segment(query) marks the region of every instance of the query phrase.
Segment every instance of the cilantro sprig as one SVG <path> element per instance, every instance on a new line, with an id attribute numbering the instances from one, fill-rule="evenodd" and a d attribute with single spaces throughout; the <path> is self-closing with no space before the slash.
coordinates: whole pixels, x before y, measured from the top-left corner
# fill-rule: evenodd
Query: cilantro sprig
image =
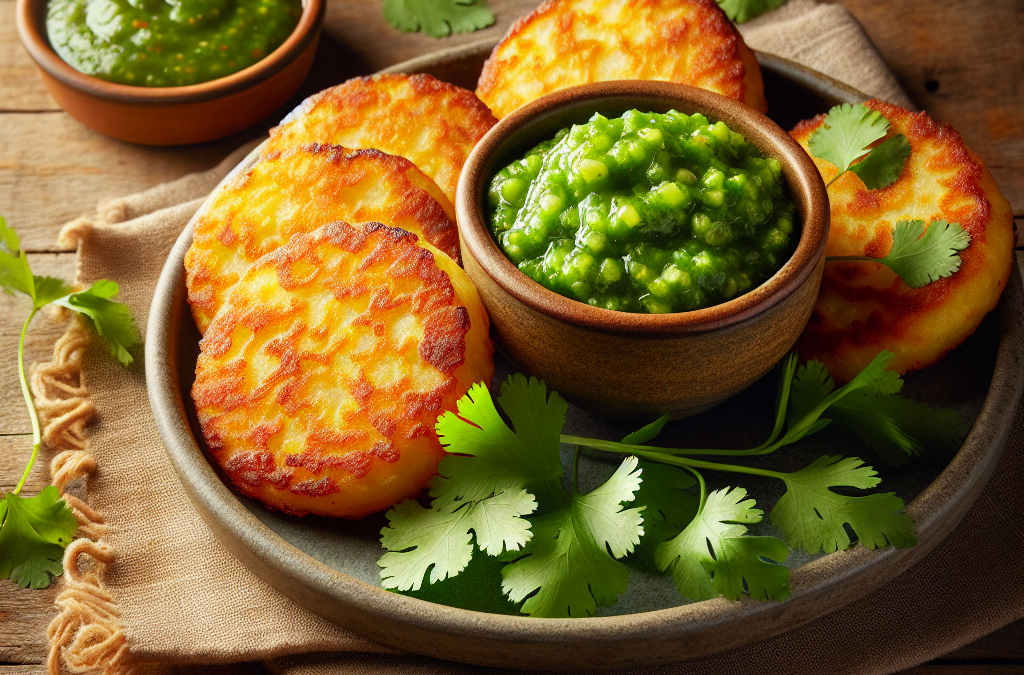
<path id="1" fill-rule="evenodd" d="M 911 153 L 911 146 L 904 134 L 898 134 L 876 146 L 871 145 L 886 136 L 891 124 L 882 114 L 861 104 L 842 104 L 830 110 L 821 126 L 812 133 L 808 140 L 808 147 L 812 155 L 836 165 L 839 171 L 826 185 L 826 189 L 848 171 L 857 174 L 869 190 L 888 187 L 902 175 L 905 164 Z M 893 244 L 888 254 L 880 258 L 865 256 L 828 256 L 825 261 L 863 261 L 879 263 L 888 267 L 912 288 L 921 288 L 936 280 L 950 276 L 959 269 L 961 262 L 958 252 L 967 248 L 971 241 L 970 235 L 957 223 L 950 223 L 942 219 L 933 219 L 927 226 L 923 220 L 905 218 L 896 222 L 893 231 Z"/>
<path id="2" fill-rule="evenodd" d="M 785 4 L 788 0 L 718 0 L 718 3 L 729 19 L 738 24 L 743 23 L 758 17 L 767 12 L 775 9 Z"/>
<path id="3" fill-rule="evenodd" d="M 385 18 L 390 25 L 397 29 L 407 32 L 417 32 L 421 30 L 428 35 L 435 38 L 443 38 L 455 33 L 463 33 L 472 32 L 492 25 L 495 21 L 494 15 L 483 0 L 384 0 L 383 10 Z"/>
<path id="4" fill-rule="evenodd" d="M 866 490 L 879 486 L 878 474 L 857 457 L 824 456 L 799 471 L 787 472 L 702 459 L 699 455 L 734 459 L 771 454 L 836 422 L 846 425 L 886 462 L 897 466 L 922 453 L 926 445 L 956 443 L 967 432 L 967 424 L 954 410 L 938 410 L 900 395 L 902 379 L 885 368 L 895 355 L 884 351 L 850 382 L 837 389 L 824 366 L 815 360 L 799 368 L 795 352 L 782 361 L 773 429 L 764 443 L 746 450 L 664 448 L 648 444 L 660 434 L 668 418 L 662 417 L 618 442 L 561 434 L 568 406 L 556 392 L 549 392 L 543 383 L 517 373 L 502 384 L 496 406 L 486 387 L 478 383 L 459 402 L 457 412 L 440 416 L 436 431 L 449 452 L 430 488 L 430 508 L 410 500 L 393 507 L 381 535 L 385 552 L 380 561 L 383 586 L 406 592 L 458 575 L 477 554 L 501 560 L 501 588 L 511 605 L 532 616 L 560 617 L 593 615 L 599 607 L 613 605 L 629 583 L 624 558 L 672 575 L 681 594 L 694 601 L 723 596 L 734 601 L 744 595 L 761 600 L 785 600 L 789 595 L 787 557 L 791 546 L 813 553 L 845 549 L 857 542 L 869 548 L 913 546 L 916 542 L 915 528 L 902 500 L 893 493 L 842 494 L 834 488 Z M 719 471 L 781 480 L 787 488 L 768 516 L 786 539 L 749 535 L 747 526 L 762 521 L 763 513 L 742 486 L 708 491 L 702 471 Z M 581 446 L 627 455 L 610 479 L 585 495 L 578 488 L 577 465 Z M 560 448 L 560 443 L 575 445 L 570 489 L 564 490 Z"/>
<path id="5" fill-rule="evenodd" d="M 33 434 L 33 451 L 17 486 L 0 500 L 0 579 L 10 579 L 23 587 L 42 588 L 49 586 L 53 577 L 62 573 L 61 561 L 64 548 L 70 543 L 78 526 L 77 519 L 53 486 L 48 486 L 34 497 L 24 498 L 20 494 L 36 460 L 42 443 L 40 422 L 31 397 L 24 361 L 25 338 L 31 321 L 39 311 L 48 305 L 55 304 L 86 316 L 116 358 L 126 366 L 132 363 L 131 349 L 141 341 L 129 308 L 113 300 L 119 289 L 115 282 L 100 280 L 84 291 L 76 292 L 62 280 L 51 277 L 33 275 L 25 252 L 21 247 L 18 235 L 0 215 L 0 286 L 8 295 L 23 294 L 31 300 L 32 308 L 22 327 L 18 347 L 18 371 L 22 393 L 29 413 Z"/>

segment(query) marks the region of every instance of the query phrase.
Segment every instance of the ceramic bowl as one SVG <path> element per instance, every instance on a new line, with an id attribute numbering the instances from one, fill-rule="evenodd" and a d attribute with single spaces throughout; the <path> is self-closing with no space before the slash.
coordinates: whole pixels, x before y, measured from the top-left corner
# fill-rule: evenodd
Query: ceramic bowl
<path id="1" fill-rule="evenodd" d="M 666 413 L 678 418 L 704 411 L 754 383 L 788 352 L 807 323 L 820 285 L 829 223 L 829 206 L 821 177 L 807 154 L 777 124 L 745 105 L 704 90 L 666 82 L 618 81 L 574 87 L 540 98 L 505 117 L 485 135 L 467 160 L 458 188 L 456 206 L 465 269 L 475 283 L 488 310 L 499 347 L 513 363 L 580 405 L 617 418 L 639 418 Z M 724 303 L 696 311 L 659 315 L 620 312 L 598 308 L 558 295 L 530 279 L 505 257 L 488 230 L 484 210 L 487 185 L 496 172 L 539 142 L 552 137 L 559 129 L 587 121 L 595 112 L 614 117 L 632 108 L 662 113 L 672 109 L 689 114 L 699 112 L 713 121 L 721 120 L 745 136 L 767 156 L 778 158 L 800 217 L 800 237 L 793 255 L 773 277 L 752 291 Z"/>
<path id="2" fill-rule="evenodd" d="M 224 137 L 251 126 L 266 117 L 286 101 L 298 88 L 312 66 L 324 16 L 325 0 L 304 0 L 300 22 L 285 42 L 267 57 L 251 66 L 228 76 L 200 84 L 178 87 L 137 87 L 110 82 L 78 72 L 60 58 L 49 44 L 46 29 L 47 0 L 17 0 L 17 27 L 23 44 L 40 69 L 46 87 L 58 104 L 74 118 L 100 133 L 121 140 L 150 145 L 176 145 L 202 142 Z"/>

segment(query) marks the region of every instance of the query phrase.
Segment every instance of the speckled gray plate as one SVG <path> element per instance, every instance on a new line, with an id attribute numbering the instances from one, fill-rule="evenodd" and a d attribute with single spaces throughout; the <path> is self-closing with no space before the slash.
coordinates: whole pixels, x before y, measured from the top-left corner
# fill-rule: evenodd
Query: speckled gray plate
<path id="1" fill-rule="evenodd" d="M 172 250 L 156 290 L 147 330 L 146 371 L 151 405 L 172 463 L 196 509 L 225 546 L 254 573 L 299 604 L 340 625 L 385 644 L 430 656 L 494 666 L 564 670 L 605 669 L 658 664 L 711 654 L 784 632 L 854 601 L 881 586 L 924 556 L 956 526 L 982 489 L 1005 443 L 1024 382 L 1024 292 L 1016 270 L 995 311 L 972 338 L 939 364 L 907 378 L 908 394 L 935 404 L 953 406 L 975 421 L 962 449 L 952 458 L 925 458 L 899 470 L 881 470 L 884 486 L 904 498 L 918 528 L 919 544 L 911 549 L 870 551 L 860 547 L 823 556 L 790 555 L 792 597 L 786 603 L 715 600 L 685 605 L 669 579 L 631 568 L 629 590 L 615 607 L 589 619 L 534 619 L 458 609 L 392 593 L 378 587 L 379 530 L 385 520 L 379 514 L 359 521 L 287 517 L 237 495 L 205 456 L 189 395 L 200 338 L 187 308 L 183 259 L 193 234 L 190 223 Z M 740 447 L 758 444 L 769 428 L 776 376 L 770 373 L 763 381 L 716 409 L 671 426 L 659 442 L 680 447 Z M 772 117 L 785 128 L 841 102 L 863 101 L 865 95 L 796 64 L 759 53 Z M 425 72 L 471 88 L 492 44 L 479 43 L 395 66 L 392 71 Z M 782 470 L 800 468 L 824 452 L 863 456 L 864 448 L 835 431 L 826 430 L 798 450 L 780 452 L 765 461 Z M 627 430 L 574 408 L 566 424 L 569 433 L 619 439 Z M 770 507 L 780 495 L 780 485 L 743 478 L 742 482 L 761 505 Z M 585 489 L 611 470 L 602 458 L 588 458 L 581 480 Z M 244 171 L 256 160 L 254 152 L 233 173 Z M 507 364 L 498 358 L 498 378 L 507 372 Z"/>

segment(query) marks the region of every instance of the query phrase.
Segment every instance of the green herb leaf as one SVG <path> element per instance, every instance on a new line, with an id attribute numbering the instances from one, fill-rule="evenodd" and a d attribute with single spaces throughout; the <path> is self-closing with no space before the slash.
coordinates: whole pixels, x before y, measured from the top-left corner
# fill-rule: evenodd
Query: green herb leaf
<path id="1" fill-rule="evenodd" d="M 58 576 L 63 572 L 61 562 L 64 550 L 72 539 L 78 527 L 78 522 L 71 510 L 61 498 L 55 486 L 48 486 L 34 497 L 26 498 L 8 492 L 0 502 L 0 579 L 10 579 L 21 586 L 39 589 L 48 587 L 53 576 Z"/>
<path id="2" fill-rule="evenodd" d="M 881 482 L 872 467 L 864 465 L 861 459 L 824 456 L 798 472 L 777 474 L 787 484 L 787 491 L 771 511 L 771 522 L 786 533 L 787 542 L 795 548 L 801 548 L 811 553 L 822 551 L 827 553 L 848 548 L 852 542 L 844 526 L 849 525 L 861 543 L 871 549 L 892 545 L 899 549 L 913 546 L 917 540 L 912 519 L 904 510 L 904 502 L 893 493 L 875 494 L 857 497 L 841 495 L 832 491 L 833 487 L 873 488 Z"/>
<path id="3" fill-rule="evenodd" d="M 552 617 L 576 617 L 593 615 L 598 606 L 612 606 L 626 589 L 628 581 L 627 568 L 615 560 L 632 551 L 643 534 L 641 508 L 622 509 L 621 504 L 631 501 L 642 480 L 636 457 L 627 457 L 605 483 L 586 495 L 572 494 L 569 505 L 533 520 L 533 538 L 523 549 L 524 557 L 502 568 L 503 589 L 513 602 L 525 601 L 521 610 L 531 616 Z"/>
<path id="4" fill-rule="evenodd" d="M 662 416 L 638 430 L 629 434 L 622 439 L 621 443 L 626 444 L 642 444 L 647 443 L 657 437 L 661 432 L 666 423 L 670 420 L 668 414 Z"/>
<path id="5" fill-rule="evenodd" d="M 788 555 L 788 546 L 778 538 L 745 536 L 747 524 L 761 522 L 763 512 L 754 508 L 755 499 L 744 500 L 747 490 L 738 487 L 712 491 L 698 514 L 678 536 L 660 545 L 655 553 L 659 569 L 670 569 L 680 593 L 694 601 L 706 600 L 723 595 L 732 600 L 738 599 L 743 592 L 745 583 L 751 597 L 763 600 L 774 599 L 783 600 L 789 596 L 788 568 L 780 564 Z"/>
<path id="6" fill-rule="evenodd" d="M 564 472 L 560 457 L 560 434 L 568 408 L 567 403 L 553 390 L 548 398 L 545 383 L 517 372 L 502 384 L 497 402 L 508 416 L 515 430 L 509 429 L 497 411 L 488 389 L 481 383 L 475 384 L 458 403 L 458 414 L 447 412 L 438 418 L 436 429 L 440 440 L 450 453 L 439 465 L 439 477 L 431 483 L 430 493 L 435 499 L 434 506 L 443 506 L 458 500 L 474 501 L 511 489 L 523 489 L 546 496 L 554 491 L 563 496 L 560 481 Z"/>
<path id="7" fill-rule="evenodd" d="M 880 144 L 871 150 L 861 161 L 851 165 L 848 170 L 857 174 L 869 190 L 885 187 L 896 181 L 902 174 L 905 164 L 911 153 L 911 147 L 907 138 L 902 134 L 898 134 Z"/>
<path id="8" fill-rule="evenodd" d="M 852 392 L 830 405 L 822 414 L 827 418 L 843 423 L 855 433 L 887 463 L 893 466 L 903 465 L 913 456 L 920 456 L 923 447 L 930 447 L 944 453 L 954 452 L 969 429 L 969 423 L 955 410 L 940 409 L 897 395 L 904 382 L 894 373 L 887 371 L 888 377 L 875 386 Z M 821 362 L 813 359 L 797 371 L 792 390 L 792 411 L 799 414 L 817 405 L 833 391 L 834 384 L 827 370 Z"/>
<path id="9" fill-rule="evenodd" d="M 495 556 L 506 550 L 518 550 L 530 539 L 529 522 L 520 517 L 533 512 L 537 506 L 533 497 L 524 490 L 505 490 L 497 494 L 474 502 L 451 502 L 440 508 L 426 509 L 414 500 L 406 500 L 394 506 L 387 514 L 389 525 L 381 530 L 381 544 L 388 550 L 379 561 L 383 587 L 401 590 L 418 590 L 427 572 L 431 583 L 456 575 L 466 567 L 473 555 L 473 531 L 480 549 Z"/>
<path id="10" fill-rule="evenodd" d="M 436 38 L 446 37 L 453 33 L 473 32 L 491 25 L 496 21 L 494 15 L 483 0 L 384 0 L 384 16 L 388 23 L 395 28 L 407 32 L 416 32 L 422 29 L 427 35 Z"/>
<path id="11" fill-rule="evenodd" d="M 119 293 L 118 283 L 106 280 L 98 280 L 87 290 L 53 300 L 54 304 L 60 305 L 86 316 L 91 320 L 97 332 L 104 340 L 113 356 L 121 363 L 126 366 L 134 362 L 129 350 L 141 342 L 131 311 L 126 305 L 111 300 Z"/>
<path id="12" fill-rule="evenodd" d="M 777 8 L 784 4 L 788 0 L 717 0 L 720 6 L 729 18 L 729 19 L 738 24 L 754 19 L 769 11 Z"/>
<path id="13" fill-rule="evenodd" d="M 967 248 L 971 241 L 970 235 L 957 223 L 950 223 L 941 219 L 932 220 L 926 228 L 924 221 L 905 219 L 897 222 L 893 232 L 893 244 L 886 257 L 875 260 L 891 269 L 912 288 L 920 288 L 940 278 L 947 277 L 956 272 L 961 264 L 961 259 L 957 252 Z"/>
<path id="14" fill-rule="evenodd" d="M 560 458 L 560 434 L 568 407 L 557 393 L 548 394 L 544 383 L 517 373 L 502 384 L 498 401 L 516 429 L 511 431 L 499 414 L 487 386 L 477 382 L 458 402 L 458 414 L 446 411 L 436 422 L 437 435 L 450 453 L 439 464 L 439 476 L 431 482 L 430 493 L 434 499 L 429 510 L 410 499 L 395 506 L 386 514 L 390 525 L 381 531 L 383 547 L 389 551 L 379 560 L 384 587 L 402 590 L 418 589 L 427 570 L 431 570 L 430 583 L 458 574 L 468 563 L 473 554 L 472 531 L 481 550 L 492 556 L 519 549 L 530 540 L 530 523 L 522 518 L 536 510 L 535 489 L 548 499 L 548 508 L 557 508 L 567 502 L 560 481 L 564 472 Z"/>
<path id="15" fill-rule="evenodd" d="M 33 277 L 34 285 L 34 307 L 40 308 L 56 301 L 73 292 L 73 288 L 61 279 L 46 276 L 40 277 Z"/>
<path id="16" fill-rule="evenodd" d="M 644 567 L 656 569 L 654 558 L 656 548 L 662 543 L 678 535 L 694 518 L 698 510 L 700 501 L 699 496 L 686 490 L 696 484 L 690 472 L 677 468 L 641 460 L 639 464 L 642 471 L 643 480 L 634 498 L 633 505 L 644 508 L 644 534 L 634 554 L 630 556 L 630 561 Z"/>
<path id="17" fill-rule="evenodd" d="M 808 141 L 808 146 L 814 156 L 838 166 L 840 174 L 848 170 L 853 162 L 867 154 L 869 145 L 885 136 L 889 127 L 889 122 L 881 113 L 870 109 L 861 104 L 843 104 L 831 108 L 822 125 L 812 133 Z"/>
<path id="18" fill-rule="evenodd" d="M 13 295 L 15 291 L 21 292 L 31 297 L 35 302 L 35 284 L 26 255 L 20 248 L 20 240 L 16 232 L 11 228 L 7 227 L 5 219 L 0 215 L 0 285 L 6 293 Z"/>

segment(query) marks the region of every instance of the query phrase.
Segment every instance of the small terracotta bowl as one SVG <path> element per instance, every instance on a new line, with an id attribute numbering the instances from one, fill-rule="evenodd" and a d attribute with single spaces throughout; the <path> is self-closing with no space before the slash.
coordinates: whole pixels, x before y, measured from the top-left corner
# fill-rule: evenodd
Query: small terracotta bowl
<path id="1" fill-rule="evenodd" d="M 313 63 L 325 11 L 325 0 L 304 0 L 300 22 L 285 42 L 267 57 L 249 67 L 228 76 L 200 84 L 178 87 L 137 87 L 110 82 L 78 72 L 60 58 L 49 44 L 46 29 L 47 0 L 17 0 L 17 26 L 22 42 L 39 68 L 48 91 L 64 110 L 88 127 L 116 139 L 149 145 L 176 145 L 202 142 L 224 137 L 251 126 L 266 117 L 281 105 L 298 89 Z"/>
<path id="2" fill-rule="evenodd" d="M 677 418 L 699 413 L 734 395 L 759 379 L 793 346 L 809 318 L 821 281 L 830 210 L 821 177 L 807 154 L 774 122 L 743 104 L 701 89 L 657 81 L 616 81 L 574 87 L 540 98 L 505 117 L 483 137 L 467 160 L 458 187 L 456 206 L 465 269 L 477 286 L 491 318 L 499 347 L 516 366 L 542 379 L 568 399 L 596 411 L 619 418 L 640 418 L 667 413 Z M 595 111 L 611 117 L 633 109 L 662 113 L 672 109 L 689 114 L 700 112 L 713 121 L 721 120 L 746 137 L 766 155 L 778 159 L 801 218 L 800 236 L 794 253 L 782 268 L 760 287 L 720 305 L 691 312 L 660 315 L 619 312 L 594 307 L 560 296 L 528 278 L 507 259 L 491 236 L 485 220 L 485 193 L 491 177 L 502 167 L 560 129 L 587 121 Z"/>

